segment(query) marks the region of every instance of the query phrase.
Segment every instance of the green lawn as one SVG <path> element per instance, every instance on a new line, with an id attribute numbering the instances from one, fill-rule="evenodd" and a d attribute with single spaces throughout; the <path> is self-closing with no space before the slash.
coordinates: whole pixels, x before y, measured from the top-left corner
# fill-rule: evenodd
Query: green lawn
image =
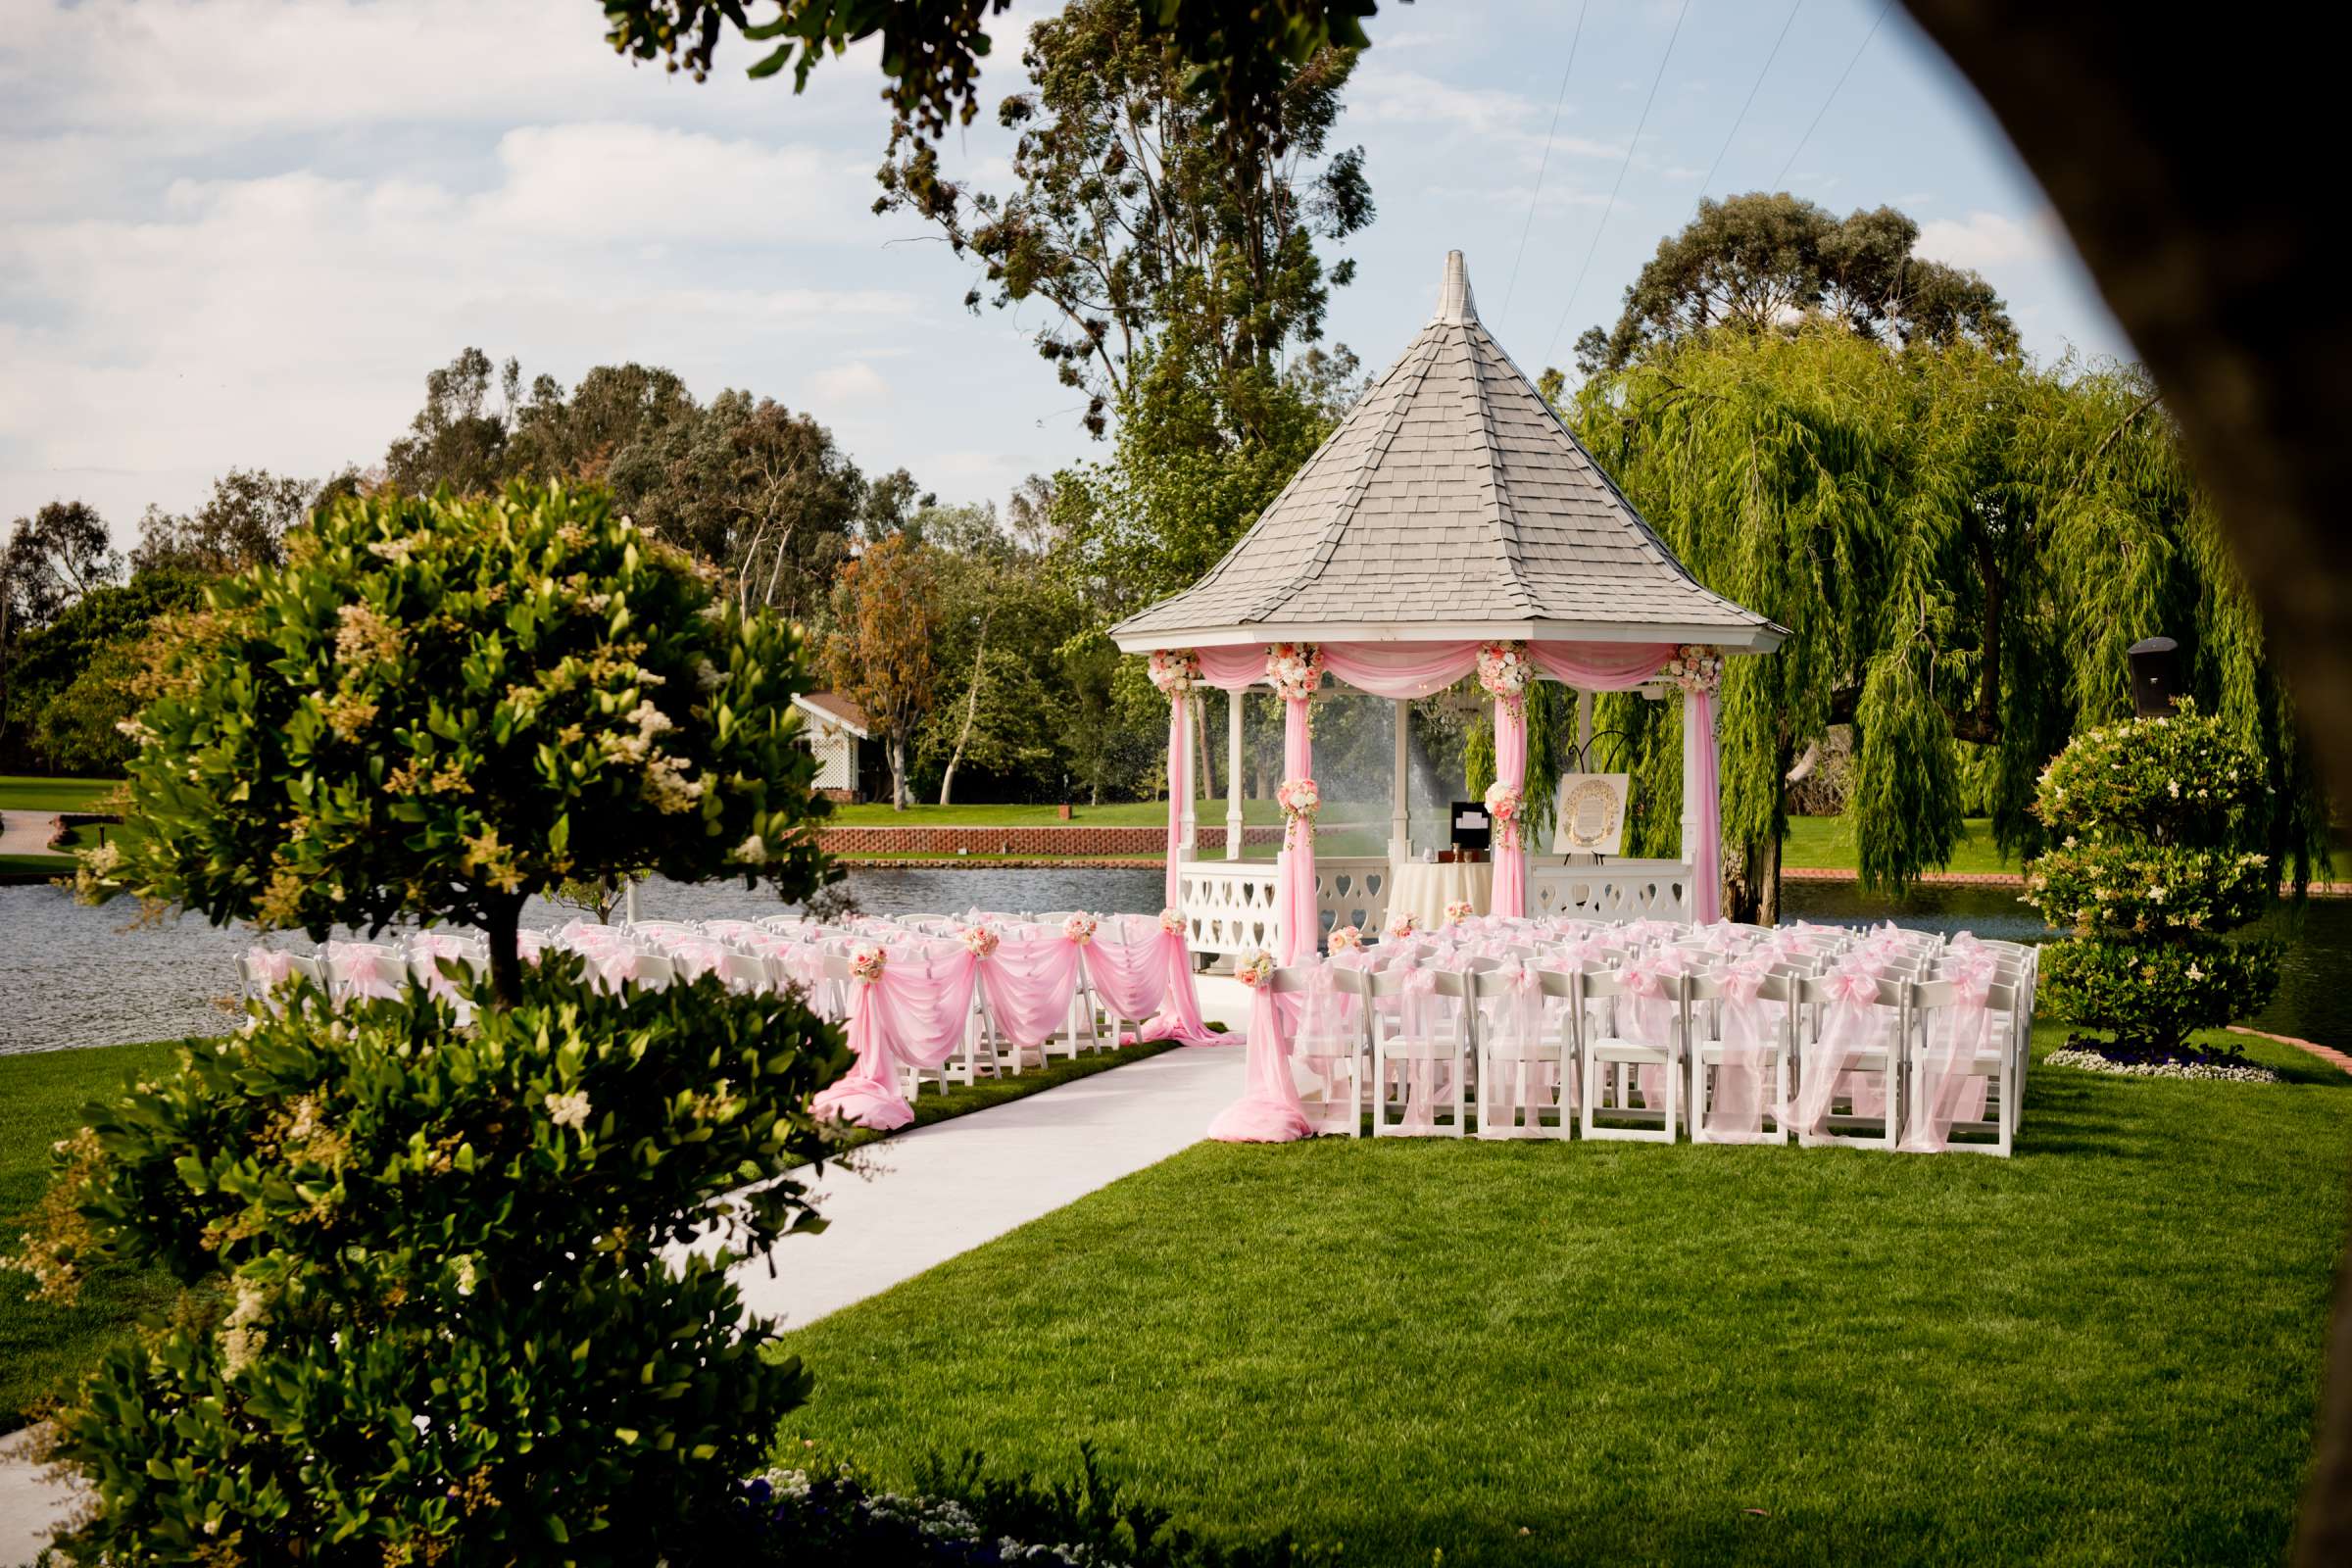
<path id="1" fill-rule="evenodd" d="M 93 811 L 105 809 L 101 803 L 122 784 L 120 780 L 0 775 L 0 814 L 21 811 L 49 815 L 61 811 Z"/>
<path id="2" fill-rule="evenodd" d="M 994 1465 L 1066 1476 L 1085 1439 L 1138 1491 L 1213 1535 L 1292 1527 L 1359 1564 L 1637 1562 L 2279 1562 L 2307 1458 L 2352 1137 L 2352 1084 L 2296 1052 L 2258 1045 L 2251 1052 L 2295 1076 L 2278 1088 L 2123 1081 L 2046 1067 L 2035 1074 L 2017 1158 L 1771 1149 L 1334 1140 L 1278 1148 L 1202 1145 L 791 1337 L 818 1377 L 812 1402 L 786 1425 L 782 1453 L 851 1456 L 902 1484 L 925 1453 L 982 1449 Z"/>
<path id="3" fill-rule="evenodd" d="M 1859 861 L 1851 818 L 1842 815 L 1835 817 L 1791 817 L 1783 850 L 1783 865 L 1789 868 L 1832 868 L 1851 870 Z M 2017 873 L 2017 861 L 2003 858 L 1993 845 L 1988 817 L 1967 818 L 1963 837 L 1944 871 L 1964 873 Z"/>
<path id="4" fill-rule="evenodd" d="M 0 1237 L 12 1246 L 21 1227 L 14 1222 L 37 1200 L 47 1184 L 51 1144 L 82 1125 L 79 1107 L 138 1077 L 171 1069 L 176 1043 L 149 1043 L 102 1049 L 0 1055 Z M 27 1281 L 21 1275 L 0 1273 L 0 1432 L 16 1428 L 25 1410 L 69 1373 L 89 1363 L 103 1348 L 127 1337 L 136 1318 L 169 1305 L 172 1282 L 160 1270 L 112 1267 L 97 1270 L 85 1285 L 80 1304 L 69 1309 L 26 1301 Z"/>

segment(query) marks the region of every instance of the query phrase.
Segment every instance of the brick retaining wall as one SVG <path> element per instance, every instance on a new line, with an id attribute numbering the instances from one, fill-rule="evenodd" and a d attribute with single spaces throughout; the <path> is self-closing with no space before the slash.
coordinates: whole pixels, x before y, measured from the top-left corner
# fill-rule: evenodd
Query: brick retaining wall
<path id="1" fill-rule="evenodd" d="M 1093 826 L 1074 824 L 1022 827 L 995 826 L 848 826 L 824 828 L 819 834 L 819 845 L 828 854 L 850 857 L 876 855 L 926 855 L 1143 856 L 1164 856 L 1166 828 L 1153 826 Z M 1197 826 L 1196 851 L 1222 855 L 1225 844 L 1225 827 L 1202 824 Z M 1259 845 L 1280 843 L 1283 827 L 1269 824 L 1244 827 L 1245 843 Z"/>

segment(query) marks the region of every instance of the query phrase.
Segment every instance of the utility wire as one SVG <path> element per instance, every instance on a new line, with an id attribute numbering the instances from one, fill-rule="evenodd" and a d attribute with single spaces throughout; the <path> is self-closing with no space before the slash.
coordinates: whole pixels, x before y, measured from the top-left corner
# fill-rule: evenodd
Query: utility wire
<path id="1" fill-rule="evenodd" d="M 1544 355 L 1544 363 L 1548 364 L 1560 334 L 1569 318 L 1594 256 L 1649 114 L 1689 9 L 1690 0 L 1683 0 L 1674 27 L 1626 155 L 1575 283 L 1568 296 L 1552 338 Z"/>
<path id="2" fill-rule="evenodd" d="M 1697 199 L 1703 201 L 1766 77 L 1805 0 L 1795 0 L 1768 56 L 1702 182 Z"/>
<path id="3" fill-rule="evenodd" d="M 1783 187 L 1789 170 L 1832 105 L 1891 7 L 1892 0 L 1885 0 L 1871 25 L 1803 135 L 1791 152 L 1774 180 L 1775 189 Z"/>
<path id="4" fill-rule="evenodd" d="M 1555 106 L 1540 165 L 1504 299 L 1502 313 L 1498 319 L 1506 319 L 1520 269 L 1556 132 L 1581 37 L 1581 26 L 1589 6 L 1589 0 L 1580 5 L 1566 65 L 1555 99 Z"/>

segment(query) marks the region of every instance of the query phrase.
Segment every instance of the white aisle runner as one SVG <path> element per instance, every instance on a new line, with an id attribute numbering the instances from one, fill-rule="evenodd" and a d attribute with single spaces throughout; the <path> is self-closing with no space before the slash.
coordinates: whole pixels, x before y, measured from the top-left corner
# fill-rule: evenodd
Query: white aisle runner
<path id="1" fill-rule="evenodd" d="M 828 1167 L 815 1188 L 828 1230 L 786 1239 L 773 1250 L 775 1277 L 761 1258 L 739 1265 L 734 1276 L 750 1310 L 795 1328 L 880 1292 L 1200 1141 L 1211 1118 L 1240 1095 L 1243 1085 L 1243 1051 L 1223 1046 L 1179 1049 L 998 1106 L 910 1131 L 857 1152 L 870 1167 L 862 1173 Z"/>

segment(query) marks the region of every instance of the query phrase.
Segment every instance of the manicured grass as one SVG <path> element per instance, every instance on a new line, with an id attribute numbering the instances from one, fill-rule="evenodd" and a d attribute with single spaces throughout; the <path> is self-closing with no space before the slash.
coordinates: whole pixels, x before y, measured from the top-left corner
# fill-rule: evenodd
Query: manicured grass
<path id="1" fill-rule="evenodd" d="M 2307 1462 L 2352 1133 L 2352 1084 L 2299 1053 L 2256 1044 L 2249 1054 L 2294 1074 L 2278 1087 L 2125 1081 L 2047 1067 L 2035 1071 L 2015 1159 L 1724 1147 L 1328 1140 L 1284 1147 L 1201 1145 L 790 1338 L 818 1383 L 781 1436 L 787 1457 L 808 1438 L 901 1484 L 925 1453 L 981 1449 L 994 1465 L 1066 1475 L 1084 1439 L 1136 1490 L 1212 1535 L 1290 1527 L 1363 1565 L 1639 1562 L 2278 1562 Z"/>
<path id="2" fill-rule="evenodd" d="M 17 1222 L 47 1187 L 51 1145 L 83 1124 L 80 1107 L 117 1090 L 129 1080 L 172 1069 L 177 1043 L 150 1043 L 110 1048 L 0 1055 L 0 1235 L 11 1250 L 22 1227 Z M 27 1301 L 25 1276 L 0 1273 L 0 1432 L 21 1426 L 24 1411 L 112 1345 L 127 1339 L 138 1316 L 165 1309 L 172 1297 L 172 1282 L 161 1270 L 105 1267 L 86 1280 L 78 1305 L 69 1308 Z"/>
<path id="3" fill-rule="evenodd" d="M 1785 867 L 1853 869 L 1859 861 L 1851 817 L 1841 815 L 1834 817 L 1791 817 L 1782 851 Z M 2016 873 L 2020 867 L 2014 859 L 2003 859 L 1993 844 L 1988 818 L 1967 818 L 1964 839 L 1956 846 L 1950 863 L 1937 869 L 1961 873 Z"/>
<path id="4" fill-rule="evenodd" d="M 23 811 L 46 815 L 62 811 L 97 811 L 105 808 L 101 803 L 121 785 L 121 780 L 11 775 L 0 775 L 0 813 Z"/>

